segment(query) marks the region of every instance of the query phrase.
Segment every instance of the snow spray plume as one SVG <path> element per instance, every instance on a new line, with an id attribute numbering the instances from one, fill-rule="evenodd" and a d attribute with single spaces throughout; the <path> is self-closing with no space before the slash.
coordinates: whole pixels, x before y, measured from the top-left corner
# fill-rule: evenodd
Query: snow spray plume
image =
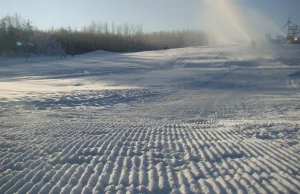
<path id="1" fill-rule="evenodd" d="M 257 10 L 253 9 L 241 8 L 240 4 L 241 0 L 203 0 L 204 6 L 203 4 L 204 9 L 202 13 L 202 17 L 204 21 L 204 25 L 205 29 L 209 31 L 211 35 L 211 44 L 248 44 L 251 40 L 255 39 L 259 39 L 264 37 L 266 33 L 273 33 L 277 34 L 284 35 L 284 34 L 280 29 L 273 21 Z"/>

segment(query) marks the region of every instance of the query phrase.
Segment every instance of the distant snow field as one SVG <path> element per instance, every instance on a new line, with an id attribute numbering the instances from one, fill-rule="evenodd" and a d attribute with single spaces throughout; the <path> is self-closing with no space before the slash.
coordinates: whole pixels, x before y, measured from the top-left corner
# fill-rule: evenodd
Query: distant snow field
<path id="1" fill-rule="evenodd" d="M 26 63 L 20 59 L 0 59 L 0 193 L 36 194 L 115 193 L 121 194 L 204 193 L 300 193 L 300 48 L 293 45 L 276 47 L 262 46 L 254 51 L 244 46 L 224 46 L 196 47 L 134 53 L 112 53 L 100 51 L 63 59 L 58 58 L 34 57 Z"/>

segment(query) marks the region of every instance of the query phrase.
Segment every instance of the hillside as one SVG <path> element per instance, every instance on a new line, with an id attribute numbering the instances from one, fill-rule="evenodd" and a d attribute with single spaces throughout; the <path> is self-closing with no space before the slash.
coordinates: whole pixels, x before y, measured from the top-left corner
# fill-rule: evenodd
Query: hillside
<path id="1" fill-rule="evenodd" d="M 300 70 L 300 49 L 292 45 L 279 48 L 260 46 L 255 52 L 246 46 L 224 46 L 192 47 L 187 48 L 130 53 L 113 53 L 101 51 L 61 59 L 57 57 L 47 58 L 31 58 L 28 63 L 17 59 L 3 60 L 0 71 L 0 193 L 120 193 L 280 193 L 300 193 L 300 100 L 299 74 Z"/>

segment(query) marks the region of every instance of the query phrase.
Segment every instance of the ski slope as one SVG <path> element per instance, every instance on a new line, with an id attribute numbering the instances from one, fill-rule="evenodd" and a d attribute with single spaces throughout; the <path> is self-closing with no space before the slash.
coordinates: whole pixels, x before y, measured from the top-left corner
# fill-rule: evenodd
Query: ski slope
<path id="1" fill-rule="evenodd" d="M 300 54 L 300 48 L 293 45 L 278 47 L 260 46 L 255 52 L 244 46 L 222 46 L 196 47 L 134 53 L 113 53 L 98 51 L 65 59 L 36 57 L 31 59 L 26 63 L 20 59 L 0 60 L 0 193 L 28 193 L 32 194 L 59 193 L 69 194 L 82 193 L 154 194 L 165 193 L 300 193 Z"/>

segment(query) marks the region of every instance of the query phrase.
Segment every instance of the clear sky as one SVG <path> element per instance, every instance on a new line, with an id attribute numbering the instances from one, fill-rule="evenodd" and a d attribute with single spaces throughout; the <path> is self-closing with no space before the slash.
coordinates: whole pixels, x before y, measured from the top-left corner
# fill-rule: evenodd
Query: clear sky
<path id="1" fill-rule="evenodd" d="M 149 31 L 165 30 L 188 29 L 203 29 L 202 23 L 205 19 L 201 13 L 205 8 L 203 1 L 215 1 L 213 0 L 0 0 L 0 14 L 4 16 L 9 13 L 19 13 L 25 19 L 30 19 L 33 25 L 43 29 L 47 29 L 52 27 L 70 26 L 79 28 L 90 23 L 92 20 L 99 21 L 115 22 L 117 24 L 122 24 L 125 22 L 132 24 L 142 24 L 144 30 Z M 243 10 L 253 9 L 258 10 L 274 21 L 278 26 L 282 26 L 287 22 L 289 11 L 294 22 L 300 25 L 300 0 L 230 0 L 238 3 Z"/>

